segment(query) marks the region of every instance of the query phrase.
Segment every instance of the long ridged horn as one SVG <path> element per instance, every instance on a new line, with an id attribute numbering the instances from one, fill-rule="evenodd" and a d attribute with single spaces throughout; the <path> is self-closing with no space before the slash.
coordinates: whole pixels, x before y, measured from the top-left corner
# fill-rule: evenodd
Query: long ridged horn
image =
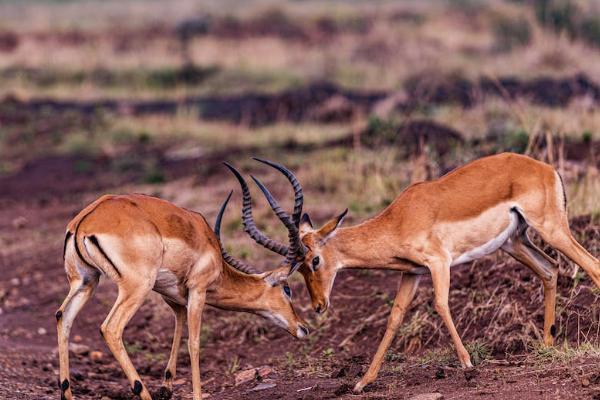
<path id="1" fill-rule="evenodd" d="M 242 220 L 245 232 L 257 243 L 274 252 L 283 256 L 287 256 L 289 249 L 286 245 L 276 240 L 271 239 L 259 230 L 254 221 L 252 213 L 252 201 L 249 189 L 247 184 L 240 173 L 230 164 L 224 161 L 224 164 L 235 176 L 239 182 L 242 189 L 242 195 L 243 199 L 242 208 Z"/>
<path id="2" fill-rule="evenodd" d="M 222 205 L 215 222 L 214 232 L 219 240 L 221 252 L 223 259 L 230 265 L 236 269 L 244 273 L 253 274 L 257 272 L 249 265 L 241 261 L 236 259 L 227 252 L 221 240 L 220 235 L 222 218 L 225 210 L 232 195 L 233 191 L 230 192 L 226 199 Z"/>
<path id="3" fill-rule="evenodd" d="M 289 265 L 293 267 L 295 265 L 296 259 L 299 255 L 302 246 L 299 235 L 298 229 L 292 219 L 281 207 L 268 190 L 256 177 L 252 176 L 252 178 L 263 193 L 274 212 L 286 227 L 288 231 L 288 235 L 290 244 L 289 249 L 286 255 L 286 260 Z"/>
<path id="4" fill-rule="evenodd" d="M 297 228 L 299 226 L 302 212 L 303 204 L 303 191 L 300 182 L 292 172 L 284 166 L 280 164 L 264 159 L 253 157 L 253 159 L 260 162 L 268 165 L 278 170 L 288 179 L 292 186 L 294 191 L 294 207 L 292 215 L 292 219 Z"/>

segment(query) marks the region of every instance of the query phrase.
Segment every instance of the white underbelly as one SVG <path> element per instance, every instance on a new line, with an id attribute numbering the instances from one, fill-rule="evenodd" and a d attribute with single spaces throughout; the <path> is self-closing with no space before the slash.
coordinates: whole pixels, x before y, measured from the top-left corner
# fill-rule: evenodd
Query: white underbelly
<path id="1" fill-rule="evenodd" d="M 473 248 L 454 256 L 451 265 L 452 266 L 472 261 L 484 256 L 488 255 L 498 250 L 509 238 L 515 231 L 517 229 L 519 220 L 518 215 L 512 211 L 508 211 L 509 222 L 505 229 L 495 236 L 486 242 Z"/>

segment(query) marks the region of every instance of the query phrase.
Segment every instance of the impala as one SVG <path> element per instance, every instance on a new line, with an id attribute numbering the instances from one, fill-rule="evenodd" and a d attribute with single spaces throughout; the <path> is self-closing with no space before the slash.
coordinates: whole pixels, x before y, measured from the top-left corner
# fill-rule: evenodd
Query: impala
<path id="1" fill-rule="evenodd" d="M 143 195 L 107 195 L 100 198 L 81 211 L 68 225 L 64 246 L 64 264 L 70 286 L 69 293 L 56 314 L 60 363 L 60 386 L 62 399 L 73 399 L 69 377 L 68 339 L 73 321 L 83 306 L 91 297 L 102 274 L 116 282 L 118 289 L 117 300 L 100 328 L 102 336 L 126 375 L 134 394 L 145 400 L 151 400 L 151 396 L 133 365 L 124 347 L 122 337 L 124 328 L 152 290 L 159 293 L 174 312 L 176 321 L 172 347 L 164 378 L 164 386 L 170 394 L 175 376 L 177 358 L 183 326 L 187 317 L 194 400 L 201 400 L 199 353 L 202 311 L 206 303 L 222 309 L 251 312 L 266 317 L 298 338 L 309 333 L 304 323 L 296 314 L 291 303 L 291 293 L 286 278 L 295 271 L 289 268 L 290 261 L 272 271 L 258 274 L 248 265 L 234 258 L 226 252 L 219 240 L 221 219 L 231 195 L 230 192 L 218 214 L 214 234 L 202 215 L 176 206 L 166 201 Z M 299 250 L 291 245 L 287 258 L 291 257 Z"/>
<path id="2" fill-rule="evenodd" d="M 550 347 L 556 334 L 555 313 L 557 271 L 556 262 L 531 242 L 526 234 L 529 226 L 538 232 L 544 241 L 583 268 L 600 288 L 600 263 L 572 237 L 568 223 L 565 192 L 561 177 L 552 166 L 519 154 L 503 153 L 474 161 L 433 181 L 415 183 L 402 192 L 389 206 L 374 217 L 352 227 L 340 228 L 347 210 L 318 229 L 314 228 L 309 215 L 302 214 L 301 187 L 293 174 L 282 165 L 258 159 L 282 172 L 294 186 L 297 195 L 292 219 L 302 243 L 293 262 L 301 263 L 300 271 L 304 276 L 316 313 L 322 313 L 327 309 L 334 280 L 338 271 L 345 268 L 388 269 L 403 272 L 384 336 L 366 373 L 353 389 L 358 392 L 375 380 L 387 350 L 414 296 L 422 274 L 431 274 L 434 290 L 434 306 L 450 333 L 461 364 L 464 368 L 472 367 L 469 354 L 464 347 L 454 325 L 448 305 L 451 266 L 471 261 L 501 249 L 528 267 L 542 279 L 544 287 L 544 343 Z M 290 219 L 263 185 L 256 181 L 281 220 Z"/>

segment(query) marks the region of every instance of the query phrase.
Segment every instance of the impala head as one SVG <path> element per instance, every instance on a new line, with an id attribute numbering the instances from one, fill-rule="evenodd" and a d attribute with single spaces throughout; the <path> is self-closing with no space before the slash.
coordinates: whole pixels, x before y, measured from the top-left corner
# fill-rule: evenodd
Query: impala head
<path id="1" fill-rule="evenodd" d="M 292 304 L 292 293 L 287 278 L 297 270 L 299 264 L 292 264 L 286 261 L 282 262 L 280 266 L 270 271 L 263 273 L 258 273 L 249 265 L 233 257 L 228 253 L 220 242 L 222 255 L 225 262 L 239 271 L 251 276 L 260 282 L 258 286 L 254 285 L 247 293 L 240 293 L 240 297 L 247 297 L 245 306 L 248 306 L 248 310 L 262 316 L 288 332 L 298 338 L 304 338 L 309 332 L 307 325 L 297 314 Z M 215 234 L 220 241 L 220 228 L 223 214 L 233 192 L 230 192 L 219 212 L 215 225 Z M 251 202 L 251 198 L 245 199 L 249 194 L 247 187 L 240 174 L 230 165 L 226 164 L 238 178 L 243 181 L 244 203 L 243 213 L 244 219 L 248 212 L 251 212 L 246 206 L 246 201 Z M 265 247 L 271 249 L 274 242 L 270 241 Z M 278 244 L 286 248 L 284 244 Z"/>
<path id="2" fill-rule="evenodd" d="M 264 309 L 256 312 L 272 322 L 276 325 L 286 330 L 294 336 L 298 338 L 302 338 L 308 335 L 309 331 L 304 322 L 295 312 L 292 302 L 292 292 L 287 280 L 290 274 L 293 273 L 287 265 L 284 265 L 274 270 L 261 275 L 266 287 L 263 293 L 261 303 L 264 304 Z"/>
<path id="3" fill-rule="evenodd" d="M 289 266 L 292 271 L 299 270 L 305 279 L 313 307 L 317 313 L 323 313 L 329 307 L 329 298 L 339 263 L 337 252 L 333 246 L 326 246 L 327 242 L 334 237 L 336 231 L 346 214 L 347 210 L 327 223 L 321 229 L 315 230 L 307 214 L 302 215 L 303 199 L 302 187 L 293 173 L 282 165 L 266 160 L 255 158 L 255 160 L 266 164 L 280 171 L 290 182 L 294 191 L 294 208 L 291 216 L 284 211 L 263 184 L 257 178 L 251 177 L 261 190 L 275 213 L 288 230 L 289 246 L 269 238 L 257 228 L 252 216 L 251 200 L 248 187 L 241 175 L 230 165 L 226 164 L 236 176 L 242 187 L 243 195 L 243 221 L 246 232 L 258 243 L 271 250 L 286 257 L 284 264 Z"/>
<path id="4" fill-rule="evenodd" d="M 329 301 L 330 295 L 336 275 L 342 261 L 335 247 L 327 244 L 335 235 L 338 228 L 342 223 L 349 209 L 346 210 L 329 221 L 319 229 L 315 229 L 308 214 L 303 214 L 299 228 L 300 237 L 305 250 L 300 271 L 304 277 L 311 297 L 312 305 L 317 313 L 322 313 L 326 311 L 329 306 Z"/>

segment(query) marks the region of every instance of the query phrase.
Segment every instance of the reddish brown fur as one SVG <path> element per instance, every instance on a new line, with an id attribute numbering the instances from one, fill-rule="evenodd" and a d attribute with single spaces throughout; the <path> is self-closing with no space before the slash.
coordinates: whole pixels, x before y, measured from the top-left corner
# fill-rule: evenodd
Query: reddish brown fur
<path id="1" fill-rule="evenodd" d="M 61 381 L 69 382 L 68 339 L 72 322 L 81 308 L 91 296 L 102 272 L 117 283 L 119 294 L 116 302 L 101 328 L 104 338 L 126 374 L 134 391 L 146 400 L 151 398 L 125 351 L 121 337 L 127 323 L 152 289 L 161 293 L 176 315 L 176 325 L 171 354 L 164 383 L 170 390 L 174 379 L 176 361 L 186 310 L 190 338 L 189 347 L 195 400 L 201 399 L 199 364 L 199 340 L 202 309 L 205 303 L 224 309 L 244 311 L 277 316 L 287 325 L 286 329 L 295 336 L 305 333 L 302 320 L 297 316 L 289 300 L 284 294 L 280 284 L 285 283 L 289 271 L 285 266 L 264 274 L 247 274 L 234 269 L 222 259 L 219 241 L 202 215 L 178 207 L 166 201 L 143 195 L 106 195 L 84 208 L 68 225 L 67 230 L 74 236 L 65 245 L 65 268 L 71 287 L 70 292 L 57 313 Z M 67 387 L 62 391 L 66 399 L 72 399 L 71 387 Z"/>

